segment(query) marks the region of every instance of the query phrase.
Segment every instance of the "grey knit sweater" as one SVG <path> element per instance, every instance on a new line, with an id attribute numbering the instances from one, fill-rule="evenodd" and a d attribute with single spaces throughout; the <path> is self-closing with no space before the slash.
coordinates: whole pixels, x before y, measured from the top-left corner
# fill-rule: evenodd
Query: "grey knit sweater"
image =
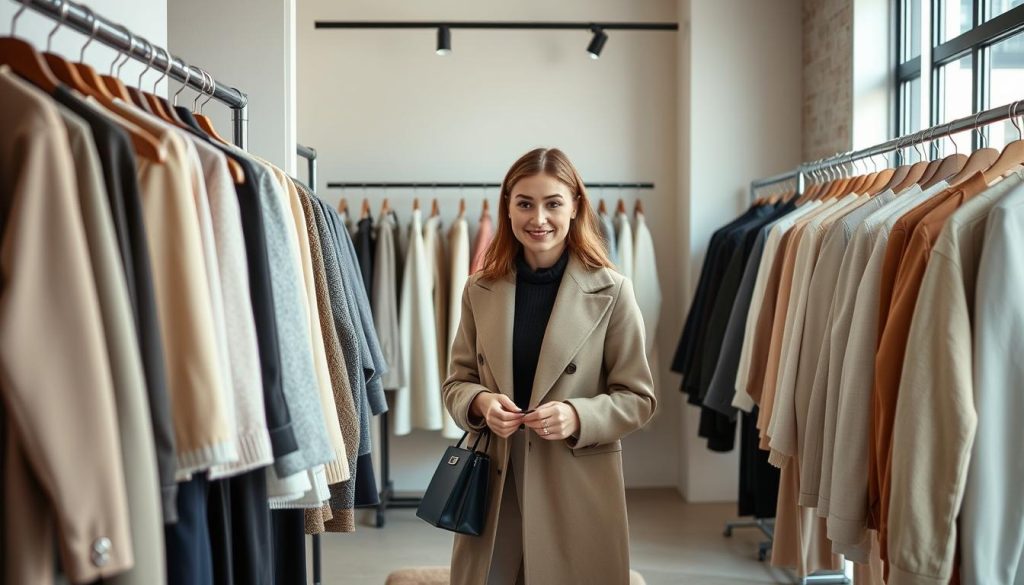
<path id="1" fill-rule="evenodd" d="M 285 196 L 280 185 L 271 172 L 261 162 L 251 159 L 256 170 L 261 210 L 263 215 L 282 370 L 282 382 L 285 398 L 292 419 L 299 450 L 275 459 L 275 469 L 281 478 L 334 460 L 334 452 L 330 444 L 320 403 L 312 354 L 305 327 L 308 317 L 302 313 L 302 275 L 290 247 L 288 230 L 293 229 L 289 211 L 283 207 Z M 244 151 L 233 148 L 234 153 L 250 158 Z"/>

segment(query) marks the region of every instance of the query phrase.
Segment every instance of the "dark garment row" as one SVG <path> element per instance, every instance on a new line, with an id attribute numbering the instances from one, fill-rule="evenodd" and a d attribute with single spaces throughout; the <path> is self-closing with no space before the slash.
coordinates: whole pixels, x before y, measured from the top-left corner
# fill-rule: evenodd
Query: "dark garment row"
<path id="1" fill-rule="evenodd" d="M 751 300 L 753 285 L 768 231 L 775 221 L 793 210 L 793 204 L 755 205 L 711 236 L 697 288 L 672 364 L 672 370 L 683 375 L 681 391 L 687 395 L 687 402 L 701 409 L 698 437 L 706 439 L 709 450 L 727 453 L 735 447 L 737 428 L 737 411 L 729 404 L 723 404 L 715 388 L 730 387 L 734 384 L 745 319 Z M 752 515 L 761 518 L 774 517 L 779 477 L 778 471 L 768 463 L 768 454 L 758 448 L 758 435 L 755 427 L 756 417 L 744 414 L 741 432 L 740 483 L 739 506 L 741 516 Z"/>

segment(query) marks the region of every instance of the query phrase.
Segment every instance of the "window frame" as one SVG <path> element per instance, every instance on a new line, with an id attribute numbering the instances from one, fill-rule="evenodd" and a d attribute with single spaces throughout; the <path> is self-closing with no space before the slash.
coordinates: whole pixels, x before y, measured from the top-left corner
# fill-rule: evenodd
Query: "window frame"
<path id="1" fill-rule="evenodd" d="M 922 13 L 920 37 L 928 40 L 931 47 L 928 62 L 923 62 L 923 54 L 903 62 L 906 46 L 912 36 L 906 25 L 911 0 L 892 0 L 893 20 L 895 24 L 894 54 L 895 58 L 893 126 L 896 135 L 905 134 L 910 125 L 903 115 L 913 111 L 903 103 L 903 85 L 927 74 L 930 80 L 929 95 L 920 97 L 928 100 L 928 121 L 931 126 L 939 124 L 945 87 L 942 83 L 942 68 L 968 55 L 972 55 L 972 113 L 976 113 L 985 107 L 990 96 L 990 49 L 994 45 L 1024 31 L 1024 4 L 1010 9 L 994 18 L 988 19 L 988 2 L 984 0 L 972 0 L 974 27 L 944 42 L 940 42 L 944 15 L 943 0 L 918 0 L 923 3 L 930 2 L 930 14 L 927 19 Z M 972 132 L 973 149 L 980 147 L 981 135 Z"/>

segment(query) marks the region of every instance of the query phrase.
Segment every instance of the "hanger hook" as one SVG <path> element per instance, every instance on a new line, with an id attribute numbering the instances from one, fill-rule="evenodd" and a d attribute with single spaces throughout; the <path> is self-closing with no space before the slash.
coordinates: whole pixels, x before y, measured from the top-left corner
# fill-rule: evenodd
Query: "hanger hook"
<path id="1" fill-rule="evenodd" d="M 84 54 L 86 49 L 93 41 L 99 27 L 99 22 L 91 8 L 87 6 L 83 6 L 84 10 L 86 10 L 88 17 L 92 24 L 91 32 L 86 42 L 80 50 L 80 62 L 84 63 Z"/>
<path id="2" fill-rule="evenodd" d="M 198 112 L 198 101 L 205 91 L 207 84 L 207 79 L 205 71 L 199 67 L 195 68 L 199 71 L 201 78 L 201 88 L 198 90 L 193 102 L 192 112 Z"/>
<path id="3" fill-rule="evenodd" d="M 126 52 L 119 48 L 118 47 L 115 57 L 110 66 L 110 76 L 114 76 L 115 72 L 115 68 L 122 57 L 126 57 Z M 118 29 L 122 31 L 129 39 L 129 53 L 134 47 L 134 36 L 124 25 L 116 25 Z"/>
<path id="4" fill-rule="evenodd" d="M 923 135 L 915 137 L 913 146 L 915 150 L 919 156 L 919 161 L 923 162 L 925 159 L 925 154 L 924 150 L 921 146 Z"/>
<path id="5" fill-rule="evenodd" d="M 215 77 L 214 79 L 211 73 L 205 72 L 209 76 L 210 82 L 210 88 L 209 97 L 199 106 L 200 110 L 200 113 L 202 113 L 204 106 L 214 97 L 216 89 L 216 84 Z"/>
<path id="6" fill-rule="evenodd" d="M 61 8 L 60 17 L 57 21 L 57 23 L 47 36 L 46 50 L 48 53 L 52 51 L 52 38 L 65 22 L 69 8 L 68 3 L 62 3 Z"/>
<path id="7" fill-rule="evenodd" d="M 168 50 L 164 48 L 158 48 L 158 50 L 164 53 L 167 63 L 166 67 L 159 78 L 154 81 L 153 89 L 152 93 L 155 94 L 157 93 L 157 86 L 159 82 L 166 78 L 173 66 L 173 63 L 171 59 L 171 56 Z"/>
<path id="8" fill-rule="evenodd" d="M 141 90 L 143 76 L 150 70 L 157 54 L 155 47 L 146 38 L 142 39 L 146 46 L 146 54 L 149 55 L 149 59 L 144 69 L 139 75 L 137 85 Z"/>
<path id="9" fill-rule="evenodd" d="M 947 125 L 947 138 L 952 142 L 954 150 L 954 155 L 959 153 L 958 145 L 952 135 L 952 122 Z"/>
<path id="10" fill-rule="evenodd" d="M 1021 102 L 1017 101 L 1012 104 L 1011 105 L 1009 110 L 1010 120 L 1013 125 L 1018 131 L 1018 140 L 1024 139 L 1024 135 L 1017 119 L 1017 110 Z"/>
<path id="11" fill-rule="evenodd" d="M 188 84 L 190 80 L 192 71 L 192 67 L 190 65 L 186 65 L 184 61 L 180 60 L 185 70 L 185 79 L 183 83 L 177 92 L 173 96 L 173 105 L 177 107 L 178 96 L 185 88 Z"/>
<path id="12" fill-rule="evenodd" d="M 977 132 L 979 136 L 979 144 L 981 148 L 985 148 L 985 137 L 984 133 L 981 129 L 980 120 L 981 111 L 976 113 L 973 130 Z"/>
<path id="13" fill-rule="evenodd" d="M 12 18 L 11 23 L 11 29 L 10 36 L 14 37 L 16 30 L 16 24 L 22 13 L 27 9 L 29 5 L 32 0 L 22 0 L 20 8 L 16 12 Z"/>

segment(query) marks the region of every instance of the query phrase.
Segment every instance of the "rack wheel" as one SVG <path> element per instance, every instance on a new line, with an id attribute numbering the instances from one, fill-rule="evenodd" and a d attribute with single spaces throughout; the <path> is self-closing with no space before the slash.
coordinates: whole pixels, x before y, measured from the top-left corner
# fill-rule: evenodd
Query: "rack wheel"
<path id="1" fill-rule="evenodd" d="M 733 532 L 732 533 L 732 528 L 731 526 L 727 526 L 724 531 L 723 533 L 724 537 L 729 538 L 732 536 Z"/>
<path id="2" fill-rule="evenodd" d="M 376 528 L 383 528 L 385 524 L 385 516 L 382 510 L 378 509 L 376 513 Z"/>

